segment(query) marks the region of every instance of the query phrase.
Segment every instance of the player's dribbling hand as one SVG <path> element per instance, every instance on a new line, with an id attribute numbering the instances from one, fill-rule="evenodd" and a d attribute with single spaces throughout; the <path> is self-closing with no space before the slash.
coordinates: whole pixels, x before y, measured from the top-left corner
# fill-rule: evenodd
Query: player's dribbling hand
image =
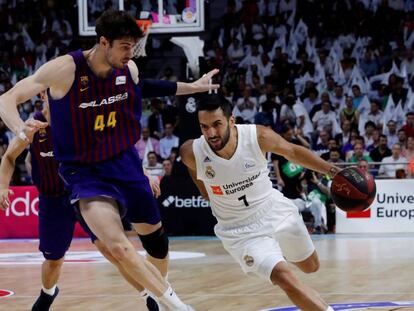
<path id="1" fill-rule="evenodd" d="M 197 80 L 192 83 L 194 90 L 194 92 L 204 92 L 217 90 L 220 86 L 219 84 L 212 84 L 211 80 L 213 76 L 217 74 L 219 71 L 218 69 L 214 69 L 212 70 L 206 74 L 204 74 L 201 78 Z"/>
<path id="2" fill-rule="evenodd" d="M 150 184 L 154 197 L 157 198 L 161 195 L 161 192 L 160 187 L 158 182 L 150 179 Z"/>
<path id="3" fill-rule="evenodd" d="M 13 195 L 14 193 L 12 190 L 8 189 L 0 189 L 0 209 L 2 210 L 6 210 L 10 205 L 9 195 Z"/>

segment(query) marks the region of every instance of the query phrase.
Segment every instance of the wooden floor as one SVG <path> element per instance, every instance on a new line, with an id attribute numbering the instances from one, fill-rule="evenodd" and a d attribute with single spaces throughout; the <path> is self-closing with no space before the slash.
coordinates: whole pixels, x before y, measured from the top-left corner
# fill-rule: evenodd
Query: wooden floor
<path id="1" fill-rule="evenodd" d="M 313 275 L 305 275 L 294 268 L 301 280 L 315 288 L 328 303 L 343 303 L 381 301 L 414 301 L 414 235 L 351 236 L 347 235 L 328 235 L 315 237 L 314 241 L 321 260 L 321 270 Z M 239 267 L 223 249 L 216 239 L 172 239 L 171 250 L 178 252 L 193 252 L 204 253 L 205 257 L 172 260 L 169 279 L 180 297 L 198 310 L 242 310 L 258 310 L 292 305 L 281 290 L 257 279 L 244 276 Z M 68 256 L 69 262 L 64 266 L 59 285 L 61 291 L 51 310 L 96 311 L 145 310 L 138 300 L 136 292 L 121 279 L 109 263 L 103 262 L 99 263 L 87 262 L 99 260 L 97 256 L 89 258 L 89 253 L 76 253 L 76 256 Z M 40 256 L 28 255 L 19 255 L 15 253 L 37 253 L 37 241 L 0 241 L 0 289 L 7 289 L 16 293 L 11 297 L 0 298 L 0 311 L 28 310 L 38 294 L 40 286 Z M 94 250 L 88 240 L 75 240 L 72 245 L 70 252 Z M 413 306 L 405 308 L 383 308 L 374 310 L 414 310 Z M 358 310 L 373 310 L 373 308 L 358 308 Z"/>

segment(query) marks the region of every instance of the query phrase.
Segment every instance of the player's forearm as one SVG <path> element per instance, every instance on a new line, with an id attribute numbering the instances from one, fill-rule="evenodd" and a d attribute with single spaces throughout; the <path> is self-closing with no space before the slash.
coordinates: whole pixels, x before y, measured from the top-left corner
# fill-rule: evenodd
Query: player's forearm
<path id="1" fill-rule="evenodd" d="M 5 155 L 2 159 L 1 161 L 0 168 L 0 188 L 2 189 L 6 189 L 9 187 L 13 174 L 15 167 L 15 159 L 13 159 L 9 156 Z"/>
<path id="2" fill-rule="evenodd" d="M 193 83 L 177 82 L 177 88 L 176 95 L 181 95 L 192 94 L 198 92 L 196 88 Z"/>
<path id="3" fill-rule="evenodd" d="M 17 135 L 25 126 L 23 121 L 20 117 L 19 113 L 17 109 L 17 101 L 13 96 L 6 94 L 0 96 L 0 117 L 11 131 Z"/>
<path id="4" fill-rule="evenodd" d="M 288 157 L 287 155 L 288 160 L 307 168 L 324 174 L 328 174 L 333 175 L 333 171 L 336 172 L 340 170 L 340 169 L 329 163 L 324 160 L 317 155 L 313 152 L 301 146 L 296 146 L 292 148 L 292 152 Z"/>

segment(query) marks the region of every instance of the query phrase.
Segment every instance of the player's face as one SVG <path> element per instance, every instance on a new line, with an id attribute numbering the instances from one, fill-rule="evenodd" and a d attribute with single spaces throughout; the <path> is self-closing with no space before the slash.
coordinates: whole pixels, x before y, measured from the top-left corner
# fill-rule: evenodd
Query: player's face
<path id="1" fill-rule="evenodd" d="M 111 67 L 119 69 L 123 68 L 133 56 L 133 49 L 136 43 L 133 38 L 124 38 L 113 40 L 111 45 L 105 38 L 106 44 L 104 45 L 105 51 L 106 60 Z"/>
<path id="2" fill-rule="evenodd" d="M 209 145 L 213 151 L 218 151 L 224 148 L 228 142 L 230 138 L 230 128 L 235 126 L 234 118 L 232 115 L 228 120 L 225 116 L 221 108 L 214 111 L 200 111 L 198 114 L 199 121 L 202 133 Z"/>

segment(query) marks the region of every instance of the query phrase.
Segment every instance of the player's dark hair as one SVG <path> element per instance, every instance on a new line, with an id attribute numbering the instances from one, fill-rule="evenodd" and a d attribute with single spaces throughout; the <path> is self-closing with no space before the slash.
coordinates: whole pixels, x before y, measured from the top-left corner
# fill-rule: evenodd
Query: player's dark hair
<path id="1" fill-rule="evenodd" d="M 97 34 L 97 42 L 99 42 L 101 36 L 105 37 L 112 45 L 113 40 L 124 38 L 132 38 L 136 40 L 143 37 L 143 32 L 137 24 L 135 19 L 125 11 L 107 10 L 97 19 L 96 25 L 95 29 Z"/>
<path id="2" fill-rule="evenodd" d="M 197 113 L 200 111 L 214 111 L 220 108 L 223 112 L 224 116 L 228 119 L 232 116 L 232 105 L 223 95 L 219 94 L 210 94 L 206 95 L 203 95 L 199 97 L 199 99 L 197 103 Z"/>

